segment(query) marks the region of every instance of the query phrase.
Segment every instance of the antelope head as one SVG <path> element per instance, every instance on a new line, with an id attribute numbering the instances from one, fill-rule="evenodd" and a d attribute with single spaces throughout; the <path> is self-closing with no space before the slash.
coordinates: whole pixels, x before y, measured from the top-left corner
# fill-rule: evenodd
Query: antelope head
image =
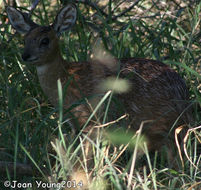
<path id="1" fill-rule="evenodd" d="M 76 7 L 72 4 L 68 4 L 60 10 L 56 17 L 54 23 L 48 26 L 41 26 L 35 23 L 29 18 L 28 14 L 22 12 L 12 7 L 7 7 L 7 12 L 9 20 L 14 29 L 20 33 L 25 34 L 24 41 L 24 51 L 22 55 L 22 59 L 26 62 L 32 63 L 38 66 L 53 62 L 51 61 L 57 59 L 62 56 L 60 56 L 59 46 L 58 42 L 58 38 L 62 32 L 69 30 L 75 23 L 77 14 Z"/>

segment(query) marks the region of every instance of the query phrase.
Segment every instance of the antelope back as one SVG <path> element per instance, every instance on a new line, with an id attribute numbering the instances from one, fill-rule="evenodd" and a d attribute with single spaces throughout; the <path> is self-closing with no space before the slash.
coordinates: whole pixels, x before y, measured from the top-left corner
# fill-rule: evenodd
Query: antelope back
<path id="1" fill-rule="evenodd" d="M 59 53 L 58 38 L 62 32 L 69 30 L 74 24 L 76 20 L 77 13 L 76 8 L 73 4 L 68 4 L 60 10 L 57 15 L 53 24 L 48 26 L 41 26 L 33 22 L 28 16 L 28 14 L 22 12 L 12 7 L 8 7 L 7 10 L 8 17 L 11 24 L 19 33 L 25 34 L 25 42 L 24 53 L 21 55 L 24 61 L 33 63 L 37 65 L 47 64 L 51 60 L 55 59 Z"/>

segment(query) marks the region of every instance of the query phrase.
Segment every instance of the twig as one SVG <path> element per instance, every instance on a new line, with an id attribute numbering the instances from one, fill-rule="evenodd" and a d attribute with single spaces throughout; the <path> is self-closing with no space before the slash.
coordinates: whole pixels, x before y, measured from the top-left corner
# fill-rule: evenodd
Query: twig
<path id="1" fill-rule="evenodd" d="M 188 190 L 192 190 L 197 189 L 198 186 L 198 188 L 201 187 L 197 185 L 200 185 L 201 183 L 201 182 L 195 182 L 192 186 L 187 189 Z M 196 187 L 196 188 L 195 189 L 195 187 Z"/>
<path id="2" fill-rule="evenodd" d="M 34 2 L 33 0 L 32 6 L 31 4 L 30 10 L 28 14 L 28 17 L 30 17 L 37 6 L 39 4 L 40 0 L 35 0 Z"/>
<path id="3" fill-rule="evenodd" d="M 192 165 L 197 169 L 199 168 L 192 162 L 192 161 L 188 155 L 186 145 L 187 140 L 190 132 L 193 131 L 195 134 L 195 130 L 200 129 L 201 129 L 201 126 L 199 126 L 188 130 L 187 135 L 186 133 L 186 137 L 185 135 L 183 142 L 184 140 L 184 152 L 187 158 Z M 197 140 L 200 142 L 200 139 Z"/>
<path id="4" fill-rule="evenodd" d="M 125 2 L 125 0 L 123 0 L 120 2 L 113 8 L 112 12 L 113 14 L 115 10 Z"/>
<path id="5" fill-rule="evenodd" d="M 178 126 L 180 127 L 176 128 L 175 133 L 175 140 L 176 144 L 179 154 L 179 155 L 182 165 L 183 171 L 184 169 L 184 161 L 182 155 L 181 150 L 178 139 L 178 135 L 182 130 L 184 127 L 185 126 Z"/>
<path id="6" fill-rule="evenodd" d="M 115 120 L 101 125 L 95 126 L 92 128 L 102 128 L 113 124 L 116 123 L 125 118 L 129 115 L 126 114 L 124 115 L 119 118 Z"/>
<path id="7" fill-rule="evenodd" d="M 121 151 L 112 162 L 113 165 L 125 151 L 129 145 L 129 144 L 131 142 L 127 143 Z"/>
<path id="8" fill-rule="evenodd" d="M 137 1 L 133 3 L 130 7 L 125 10 L 117 15 L 112 17 L 112 21 L 116 20 L 117 18 L 123 16 L 132 9 L 133 9 L 134 6 L 138 4 L 141 0 L 137 0 Z"/>

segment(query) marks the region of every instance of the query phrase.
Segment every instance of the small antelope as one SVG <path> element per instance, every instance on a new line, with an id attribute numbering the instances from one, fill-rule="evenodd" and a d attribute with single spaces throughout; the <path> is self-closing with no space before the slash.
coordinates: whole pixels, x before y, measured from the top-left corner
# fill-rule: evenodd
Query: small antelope
<path id="1" fill-rule="evenodd" d="M 36 67 L 41 87 L 53 105 L 57 107 L 58 100 L 57 80 L 60 78 L 63 88 L 68 81 L 67 92 L 64 101 L 64 107 L 67 108 L 77 101 L 85 97 L 89 97 L 98 92 L 97 86 L 108 77 L 117 76 L 117 70 L 106 66 L 99 61 L 79 62 L 67 62 L 62 58 L 59 47 L 59 37 L 61 33 L 70 29 L 75 24 L 77 12 L 75 5 L 68 4 L 59 11 L 53 24 L 48 26 L 42 26 L 38 25 L 28 18 L 25 13 L 19 11 L 12 7 L 7 7 L 7 12 L 10 23 L 17 31 L 25 35 L 25 47 L 21 58 L 26 62 L 30 63 Z M 154 150 L 159 150 L 161 146 L 168 143 L 167 138 L 172 127 L 178 118 L 177 125 L 188 122 L 190 113 L 186 109 L 188 106 L 188 91 L 185 83 L 179 75 L 168 66 L 161 62 L 152 60 L 135 58 L 124 59 L 116 60 L 116 64 L 120 63 L 120 68 L 119 77 L 129 80 L 130 90 L 124 93 L 116 95 L 124 106 L 125 111 L 128 115 L 132 131 L 137 131 L 142 121 L 150 120 L 154 121 L 146 124 L 143 128 L 143 133 L 147 138 L 149 151 Z M 87 104 L 82 104 L 72 109 L 81 127 L 85 123 L 91 112 Z"/>

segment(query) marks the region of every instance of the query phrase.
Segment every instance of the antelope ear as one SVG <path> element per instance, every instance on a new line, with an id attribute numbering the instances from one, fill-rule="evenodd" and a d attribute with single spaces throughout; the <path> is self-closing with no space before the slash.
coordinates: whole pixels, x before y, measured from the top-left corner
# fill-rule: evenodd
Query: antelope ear
<path id="1" fill-rule="evenodd" d="M 55 20 L 53 24 L 53 27 L 58 36 L 63 32 L 69 30 L 75 23 L 77 15 L 77 11 L 75 5 L 71 4 L 69 4 L 67 5 L 61 9 L 57 15 Z"/>
<path id="2" fill-rule="evenodd" d="M 16 31 L 23 34 L 27 33 L 30 29 L 37 26 L 37 24 L 36 24 L 29 18 L 27 14 L 17 10 L 18 9 L 16 9 L 12 7 L 7 7 L 6 11 L 7 11 L 8 18 L 10 22 L 14 29 L 16 29 Z"/>

